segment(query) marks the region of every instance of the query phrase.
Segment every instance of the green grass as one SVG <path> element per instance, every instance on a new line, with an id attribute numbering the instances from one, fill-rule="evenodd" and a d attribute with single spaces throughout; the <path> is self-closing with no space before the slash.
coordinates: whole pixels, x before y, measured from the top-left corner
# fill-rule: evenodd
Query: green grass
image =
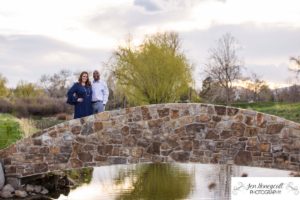
<path id="1" fill-rule="evenodd" d="M 4 148 L 8 146 L 18 140 L 22 138 L 22 132 L 20 126 L 20 125 L 17 119 L 11 115 L 7 114 L 0 114 L 0 149 Z"/>
<path id="2" fill-rule="evenodd" d="M 0 149 L 2 149 L 22 138 L 27 137 L 31 135 L 39 130 L 43 129 L 48 128 L 57 124 L 63 122 L 63 120 L 58 120 L 54 118 L 39 118 L 35 119 L 31 118 L 23 118 L 19 119 L 9 114 L 1 114 L 0 112 Z"/>
<path id="3" fill-rule="evenodd" d="M 293 121 L 300 123 L 300 103 L 291 103 L 273 102 L 261 102 L 257 103 L 236 103 L 231 106 L 254 110 L 261 112 L 270 114 L 274 115 Z"/>

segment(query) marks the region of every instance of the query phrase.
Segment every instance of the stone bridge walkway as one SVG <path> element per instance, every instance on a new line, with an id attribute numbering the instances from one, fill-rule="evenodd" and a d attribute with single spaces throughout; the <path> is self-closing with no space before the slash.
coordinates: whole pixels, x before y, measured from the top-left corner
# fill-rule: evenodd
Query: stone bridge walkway
<path id="1" fill-rule="evenodd" d="M 202 104 L 161 104 L 136 107 L 102 113 L 79 119 L 74 119 L 44 130 L 20 141 L 6 149 L 0 151 L 0 159 L 4 167 L 7 183 L 26 176 L 66 169 L 118 164 L 124 164 L 146 162 L 191 162 L 229 164 L 274 168 L 300 171 L 300 125 L 296 123 L 277 117 L 253 111 L 221 106 Z"/>

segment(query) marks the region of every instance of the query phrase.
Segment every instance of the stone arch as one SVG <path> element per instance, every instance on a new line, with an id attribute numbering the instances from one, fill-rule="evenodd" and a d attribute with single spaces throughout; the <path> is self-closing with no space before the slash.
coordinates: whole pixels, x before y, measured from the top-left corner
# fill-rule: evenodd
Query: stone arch
<path id="1" fill-rule="evenodd" d="M 0 152 L 1 161 L 4 167 L 7 181 L 13 180 L 28 176 L 64 169 L 68 169 L 106 165 L 146 162 L 192 162 L 242 165 L 292 170 L 299 171 L 300 161 L 300 124 L 274 116 L 254 111 L 222 106 L 206 104 L 173 104 L 150 105 L 135 107 L 105 112 L 79 119 L 71 120 L 36 133 L 30 137 L 21 140 Z"/>

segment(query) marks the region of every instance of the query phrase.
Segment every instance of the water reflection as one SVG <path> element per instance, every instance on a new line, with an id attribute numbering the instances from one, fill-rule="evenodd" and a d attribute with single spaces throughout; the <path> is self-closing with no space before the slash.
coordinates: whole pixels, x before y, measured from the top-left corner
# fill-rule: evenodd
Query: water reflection
<path id="1" fill-rule="evenodd" d="M 68 178 L 72 183 L 75 187 L 85 184 L 89 184 L 90 183 L 92 179 L 92 175 L 93 171 L 94 168 L 84 168 L 80 170 L 70 170 L 65 172 Z"/>
<path id="2" fill-rule="evenodd" d="M 34 185 L 40 185 L 48 189 L 49 193 L 47 196 L 35 196 L 26 198 L 31 200 L 38 199 L 56 199 L 60 197 L 61 195 L 66 196 L 68 196 L 71 190 L 73 190 L 78 187 L 85 184 L 89 184 L 91 181 L 93 172 L 93 168 L 83 168 L 85 169 L 75 170 L 71 170 L 65 171 L 46 174 L 33 176 L 24 178 L 22 180 L 22 184 L 25 185 L 29 184 Z"/>
<path id="3" fill-rule="evenodd" d="M 67 172 L 62 176 L 43 181 L 52 186 L 52 192 L 48 195 L 51 199 L 68 200 L 80 200 L 84 199 L 89 200 L 134 200 L 138 199 L 147 200 L 184 200 L 219 199 L 223 200 L 230 199 L 230 183 L 231 177 L 247 176 L 252 177 L 256 176 L 261 177 L 274 177 L 278 176 L 285 177 L 289 177 L 290 171 L 276 170 L 272 169 L 223 165 L 201 164 L 154 164 L 132 165 L 122 165 L 106 166 Z M 57 186 L 53 186 L 55 182 Z"/>
<path id="4" fill-rule="evenodd" d="M 148 164 L 146 165 L 137 166 L 135 170 L 120 170 L 118 177 L 114 180 L 116 185 L 130 185 L 130 189 L 122 191 L 120 195 L 116 197 L 116 200 L 134 200 L 138 199 L 149 200 L 164 200 L 185 199 L 189 194 L 193 188 L 194 175 L 191 174 L 191 172 L 177 165 L 165 164 Z"/>

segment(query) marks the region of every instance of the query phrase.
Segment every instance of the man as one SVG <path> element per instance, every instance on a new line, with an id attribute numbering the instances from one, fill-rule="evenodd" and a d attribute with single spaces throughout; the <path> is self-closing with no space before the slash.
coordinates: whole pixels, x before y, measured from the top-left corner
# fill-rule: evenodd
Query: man
<path id="1" fill-rule="evenodd" d="M 102 112 L 105 110 L 105 106 L 108 100 L 109 92 L 107 85 L 104 81 L 100 80 L 100 74 L 96 69 L 93 73 L 93 78 L 94 80 L 92 84 L 92 103 L 93 111 L 94 115 L 96 113 Z"/>

